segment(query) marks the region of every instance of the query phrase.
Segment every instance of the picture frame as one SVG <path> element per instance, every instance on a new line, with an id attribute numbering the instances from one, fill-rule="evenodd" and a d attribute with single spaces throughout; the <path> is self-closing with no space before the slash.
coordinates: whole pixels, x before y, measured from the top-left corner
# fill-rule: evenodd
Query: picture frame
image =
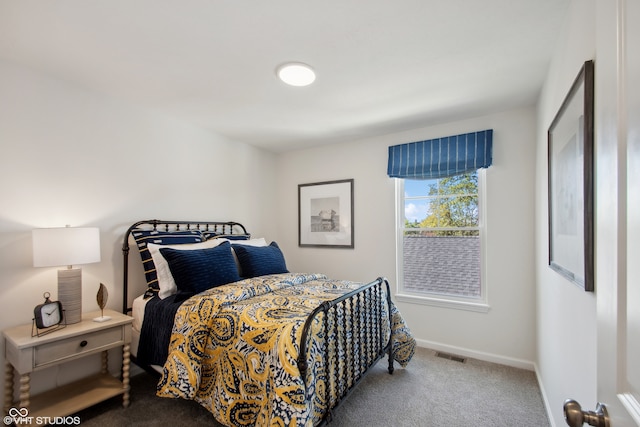
<path id="1" fill-rule="evenodd" d="M 354 248 L 354 195 L 353 191 L 354 183 L 353 179 L 340 180 L 302 184 L 298 184 L 299 247 Z"/>
<path id="2" fill-rule="evenodd" d="M 549 232 L 549 267 L 588 292 L 594 291 L 594 63 L 590 60 L 584 63 L 548 130 L 548 210 Z"/>

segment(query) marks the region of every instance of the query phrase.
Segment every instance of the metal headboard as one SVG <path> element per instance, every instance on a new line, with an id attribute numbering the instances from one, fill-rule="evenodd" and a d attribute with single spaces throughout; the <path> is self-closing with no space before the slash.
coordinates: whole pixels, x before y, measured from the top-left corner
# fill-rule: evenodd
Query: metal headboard
<path id="1" fill-rule="evenodd" d="M 172 231 L 197 230 L 205 232 L 212 232 L 229 235 L 250 235 L 242 224 L 230 221 L 223 222 L 219 221 L 177 221 L 155 220 L 156 219 L 139 221 L 131 225 L 125 233 L 122 247 L 123 257 L 123 313 L 126 314 L 132 310 L 128 305 L 128 269 L 129 271 L 128 257 L 130 249 L 129 242 L 130 235 L 135 230 L 151 230 Z"/>

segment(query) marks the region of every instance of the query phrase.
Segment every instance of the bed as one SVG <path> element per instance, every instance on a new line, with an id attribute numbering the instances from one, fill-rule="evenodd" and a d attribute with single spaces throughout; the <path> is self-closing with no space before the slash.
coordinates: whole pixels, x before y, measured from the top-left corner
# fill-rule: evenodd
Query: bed
<path id="1" fill-rule="evenodd" d="M 144 367 L 152 367 L 160 373 L 157 396 L 195 400 L 211 412 L 218 422 L 228 426 L 268 425 L 287 426 L 308 426 L 323 425 L 331 420 L 333 411 L 351 392 L 375 363 L 387 355 L 389 374 L 393 373 L 395 361 L 404 367 L 414 354 L 415 342 L 396 307 L 392 303 L 388 280 L 381 277 L 368 283 L 331 279 L 320 273 L 292 273 L 287 270 L 284 256 L 276 243 L 253 238 L 240 223 L 208 221 L 201 222 L 148 220 L 133 223 L 124 236 L 123 312 L 132 314 L 134 318 L 132 352 L 135 362 Z M 131 241 L 139 249 L 147 290 L 130 290 L 129 254 Z"/>

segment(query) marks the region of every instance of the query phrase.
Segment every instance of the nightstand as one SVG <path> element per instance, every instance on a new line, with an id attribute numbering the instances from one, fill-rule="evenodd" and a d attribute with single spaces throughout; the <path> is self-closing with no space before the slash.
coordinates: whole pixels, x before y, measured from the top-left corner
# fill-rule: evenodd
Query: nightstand
<path id="1" fill-rule="evenodd" d="M 131 330 L 132 317 L 110 310 L 105 310 L 105 316 L 111 316 L 111 320 L 100 323 L 91 320 L 101 315 L 100 311 L 83 314 L 81 322 L 69 325 L 52 333 L 38 337 L 31 337 L 32 323 L 4 330 L 6 367 L 4 408 L 5 414 L 12 408 L 27 408 L 30 417 L 63 417 L 74 413 L 107 399 L 122 394 L 124 407 L 129 406 L 129 381 Z M 102 354 L 102 367 L 100 373 L 34 396 L 30 396 L 30 380 L 32 372 L 101 352 Z M 123 347 L 122 382 L 108 373 L 108 350 L 116 347 Z M 18 403 L 13 401 L 13 391 L 14 369 L 20 376 L 20 394 Z"/>

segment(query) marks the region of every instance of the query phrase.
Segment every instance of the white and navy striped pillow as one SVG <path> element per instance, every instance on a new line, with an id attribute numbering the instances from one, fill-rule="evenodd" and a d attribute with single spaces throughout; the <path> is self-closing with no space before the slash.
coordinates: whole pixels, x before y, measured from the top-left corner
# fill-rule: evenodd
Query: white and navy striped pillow
<path id="1" fill-rule="evenodd" d="M 202 242 L 204 239 L 202 235 L 199 231 L 170 231 L 146 230 L 135 230 L 131 233 L 136 241 L 143 265 L 145 276 L 149 290 L 147 292 L 156 293 L 159 291 L 159 286 L 156 268 L 151 255 L 147 247 L 148 242 L 160 245 L 171 245 Z"/>

